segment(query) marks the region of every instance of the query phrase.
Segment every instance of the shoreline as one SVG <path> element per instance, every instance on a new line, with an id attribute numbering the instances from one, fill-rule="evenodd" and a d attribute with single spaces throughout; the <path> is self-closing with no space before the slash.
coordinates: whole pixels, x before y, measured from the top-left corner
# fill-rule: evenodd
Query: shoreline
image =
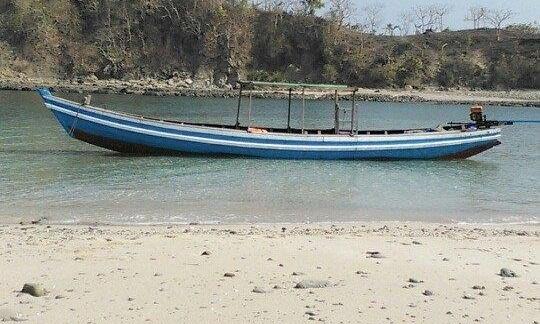
<path id="1" fill-rule="evenodd" d="M 232 231 L 239 235 L 272 234 L 283 234 L 283 228 L 287 228 L 287 234 L 312 235 L 327 234 L 330 229 L 341 229 L 335 234 L 358 234 L 376 232 L 390 232 L 391 228 L 399 230 L 401 236 L 432 236 L 437 229 L 444 228 L 451 231 L 488 234 L 492 236 L 527 236 L 540 238 L 540 223 L 449 223 L 418 221 L 374 221 L 328 222 L 300 223 L 295 222 L 287 223 L 247 223 L 231 224 L 219 223 L 215 224 L 194 222 L 190 223 L 134 223 L 130 224 L 120 223 L 49 223 L 43 219 L 32 221 L 22 221 L 18 223 L 0 223 L 0 228 L 33 227 L 51 229 L 58 229 L 63 228 L 77 230 L 89 228 L 114 231 L 119 230 L 153 230 L 157 232 L 171 230 L 180 231 L 184 233 L 202 234 L 215 233 L 228 233 Z"/>
<path id="2" fill-rule="evenodd" d="M 286 322 L 370 323 L 425 322 L 450 323 L 532 323 L 539 320 L 540 232 L 537 226 L 515 225 L 492 226 L 395 222 L 360 222 L 353 224 L 193 225 L 129 226 L 51 225 L 44 224 L 0 225 L 2 243 L 0 269 L 5 279 L 0 282 L 0 319 L 27 320 L 32 323 L 48 323 L 65 322 L 66 318 L 82 323 L 137 323 L 220 322 L 235 323 L 256 322 L 265 323 Z M 33 297 L 20 291 L 25 283 L 36 283 L 46 290 L 45 296 Z"/>
<path id="3" fill-rule="evenodd" d="M 41 78 L 18 77 L 20 78 L 0 78 L 0 90 L 31 91 L 40 86 L 46 86 L 58 91 L 72 93 L 113 94 L 129 94 L 153 96 L 173 96 L 226 98 L 237 97 L 237 90 L 229 88 L 218 88 L 214 86 L 207 86 L 191 81 L 188 85 L 185 81 L 176 79 L 164 80 L 150 79 L 125 81 L 121 80 L 109 80 L 85 79 L 76 81 Z M 441 91 L 433 89 L 420 90 L 390 89 L 373 89 L 359 88 L 357 94 L 358 100 L 363 101 L 411 103 L 460 104 L 471 105 L 475 104 L 507 106 L 540 107 L 540 90 L 520 90 L 502 91 L 480 90 L 471 91 L 467 90 L 447 90 Z M 258 98 L 287 99 L 287 91 L 276 90 L 271 92 L 254 91 L 253 96 Z M 306 99 L 332 99 L 331 94 L 318 91 L 306 91 Z M 300 98 L 300 93 L 293 94 L 294 99 Z M 342 96 L 345 100 L 348 96 Z"/>
<path id="4" fill-rule="evenodd" d="M 425 220 L 374 220 L 340 221 L 288 222 L 259 222 L 255 223 L 243 222 L 231 223 L 195 221 L 191 222 L 141 222 L 137 223 L 133 222 L 92 222 L 88 221 L 78 222 L 60 222 L 50 221 L 46 218 L 30 219 L 32 218 L 26 218 L 19 221 L 4 222 L 0 222 L 0 226 L 36 225 L 57 226 L 72 226 L 76 227 L 81 226 L 111 227 L 113 228 L 124 227 L 128 228 L 157 227 L 178 227 L 197 226 L 205 228 L 214 226 L 217 227 L 247 227 L 276 228 L 282 226 L 306 226 L 311 227 L 338 226 L 354 226 L 376 224 L 399 225 L 410 224 L 414 226 L 424 225 L 429 226 L 458 226 L 469 227 L 471 226 L 494 227 L 522 226 L 540 229 L 540 221 L 534 220 L 510 222 L 503 221 L 497 222 L 476 222 L 454 221 L 442 222 L 438 220 L 431 221 Z"/>

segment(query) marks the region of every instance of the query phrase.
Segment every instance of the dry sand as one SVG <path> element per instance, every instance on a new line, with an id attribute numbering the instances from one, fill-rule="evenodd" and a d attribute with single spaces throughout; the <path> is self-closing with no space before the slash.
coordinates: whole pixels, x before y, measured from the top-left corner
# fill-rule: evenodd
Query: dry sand
<path id="1" fill-rule="evenodd" d="M 0 253 L 0 319 L 24 320 L 28 323 L 258 323 L 298 323 L 314 321 L 337 323 L 533 323 L 540 320 L 540 233 L 537 226 L 485 225 L 480 226 L 377 222 L 339 225 L 181 226 L 114 226 L 0 225 L 1 248 Z M 42 297 L 35 297 L 19 292 L 25 283 L 40 283 L 49 293 Z M 300 289 L 293 287 L 304 280 L 317 280 L 328 287 Z M 517 277 L 508 278 L 498 275 L 502 267 L 517 272 Z"/>

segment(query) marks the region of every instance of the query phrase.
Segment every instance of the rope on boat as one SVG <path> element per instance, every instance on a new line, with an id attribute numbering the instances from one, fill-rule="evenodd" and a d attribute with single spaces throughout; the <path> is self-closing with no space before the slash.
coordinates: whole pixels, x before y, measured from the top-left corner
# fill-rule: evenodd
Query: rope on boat
<path id="1" fill-rule="evenodd" d="M 73 137 L 74 132 L 77 122 L 79 118 L 80 107 L 78 107 L 76 115 L 72 125 L 68 133 L 70 137 Z"/>

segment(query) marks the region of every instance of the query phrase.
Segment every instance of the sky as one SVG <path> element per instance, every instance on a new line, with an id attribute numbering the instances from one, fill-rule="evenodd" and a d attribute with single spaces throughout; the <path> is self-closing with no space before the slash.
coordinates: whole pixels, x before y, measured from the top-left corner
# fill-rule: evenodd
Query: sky
<path id="1" fill-rule="evenodd" d="M 488 8 L 499 9 L 510 9 L 515 13 L 514 17 L 508 22 L 513 23 L 521 23 L 525 22 L 529 23 L 540 22 L 540 0 L 437 0 L 433 1 L 425 0 L 352 0 L 357 8 L 359 14 L 361 14 L 361 8 L 372 3 L 379 3 L 384 5 L 383 14 L 383 25 L 390 23 L 397 24 L 401 12 L 407 10 L 416 5 L 442 4 L 451 5 L 451 10 L 447 19 L 447 25 L 453 30 L 471 28 L 473 23 L 463 21 L 470 6 L 484 6 Z"/>

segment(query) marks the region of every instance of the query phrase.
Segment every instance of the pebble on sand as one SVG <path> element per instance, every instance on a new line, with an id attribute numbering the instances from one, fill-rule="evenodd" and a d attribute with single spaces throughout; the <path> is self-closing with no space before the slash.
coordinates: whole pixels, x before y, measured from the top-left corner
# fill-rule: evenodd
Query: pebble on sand
<path id="1" fill-rule="evenodd" d="M 423 283 L 424 281 L 413 278 L 409 278 L 408 281 L 410 283 Z"/>
<path id="2" fill-rule="evenodd" d="M 40 284 L 32 283 L 25 283 L 21 291 L 23 293 L 25 293 L 35 297 L 41 297 L 47 294 L 47 292 L 44 287 Z"/>
<path id="3" fill-rule="evenodd" d="M 294 288 L 301 289 L 322 288 L 328 287 L 332 284 L 328 281 L 324 280 L 302 280 L 295 285 Z"/>
<path id="4" fill-rule="evenodd" d="M 377 251 L 368 251 L 367 253 L 366 251 L 367 257 L 368 258 L 384 258 L 384 255 L 381 253 Z"/>
<path id="5" fill-rule="evenodd" d="M 268 292 L 264 289 L 259 287 L 254 287 L 252 290 L 253 293 L 261 293 L 263 294 Z"/>
<path id="6" fill-rule="evenodd" d="M 503 277 L 517 277 L 518 275 L 513 271 L 507 268 L 502 268 L 499 273 L 500 276 Z"/>

